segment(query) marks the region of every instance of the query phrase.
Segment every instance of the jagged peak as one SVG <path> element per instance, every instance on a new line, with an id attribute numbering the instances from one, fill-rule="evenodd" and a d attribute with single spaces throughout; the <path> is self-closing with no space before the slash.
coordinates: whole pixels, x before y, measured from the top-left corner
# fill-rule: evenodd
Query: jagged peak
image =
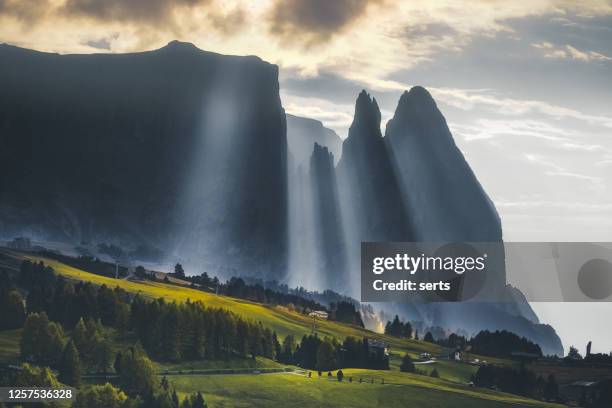
<path id="1" fill-rule="evenodd" d="M 398 105 L 398 108 L 408 105 L 412 105 L 416 104 L 426 106 L 436 106 L 434 99 L 431 95 L 424 87 L 420 86 L 413 86 L 409 91 L 405 91 L 400 98 Z"/>
<path id="2" fill-rule="evenodd" d="M 422 86 L 414 86 L 408 91 L 404 91 L 400 98 L 392 119 L 387 124 L 387 134 L 390 128 L 400 124 L 411 123 L 427 123 L 427 126 L 434 126 L 440 124 L 445 124 L 445 120 L 438 108 L 431 94 Z"/>
<path id="3" fill-rule="evenodd" d="M 327 146 L 324 146 L 316 142 L 314 142 L 313 153 L 313 155 L 320 155 L 318 154 L 329 156 L 327 155 L 332 155 L 333 158 L 333 153 L 329 150 Z"/>
<path id="4" fill-rule="evenodd" d="M 369 127 L 372 126 L 379 129 L 381 120 L 381 113 L 376 99 L 372 97 L 364 90 L 362 90 L 357 98 L 355 109 L 355 113 L 353 125 L 364 125 Z"/>
<path id="5" fill-rule="evenodd" d="M 333 167 L 334 159 L 333 151 L 332 153 L 327 147 L 320 144 L 314 141 L 314 144 L 310 159 L 311 165 L 312 167 L 315 162 L 322 163 L 320 162 L 327 163 Z"/>

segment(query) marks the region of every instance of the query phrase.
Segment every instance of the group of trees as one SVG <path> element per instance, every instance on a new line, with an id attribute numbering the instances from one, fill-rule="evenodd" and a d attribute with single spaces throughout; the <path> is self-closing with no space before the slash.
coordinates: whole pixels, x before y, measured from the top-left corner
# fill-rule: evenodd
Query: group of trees
<path id="1" fill-rule="evenodd" d="M 413 361 L 411 357 L 406 353 L 403 357 L 400 366 L 400 371 L 414 373 L 416 370 L 416 368 Z"/>
<path id="2" fill-rule="evenodd" d="M 447 337 L 443 337 L 441 330 L 433 330 L 436 331 L 439 338 L 434 337 L 431 331 L 427 331 L 423 337 L 423 341 L 434 343 L 446 348 L 463 349 L 469 342 L 466 337 L 452 333 Z M 413 334 L 413 328 L 410 322 L 404 322 L 399 319 L 398 315 L 396 315 L 392 321 L 387 321 L 385 328 L 385 334 L 402 338 L 412 338 Z M 415 339 L 418 339 L 418 332 L 414 331 Z M 435 329 L 441 329 L 439 328 L 432 328 Z"/>
<path id="3" fill-rule="evenodd" d="M 405 372 L 423 375 L 428 375 L 427 371 L 417 369 L 411 357 L 407 353 L 402 357 L 402 361 L 400 365 L 400 371 Z M 438 371 L 435 367 L 430 373 L 429 371 L 429 376 L 433 378 L 439 378 L 440 376 Z"/>
<path id="4" fill-rule="evenodd" d="M 247 283 L 243 278 L 233 277 L 224 283 L 220 283 L 216 277 L 212 278 L 205 272 L 200 275 L 186 276 L 182 264 L 176 264 L 175 268 L 174 277 L 186 280 L 205 289 L 217 291 L 224 295 L 266 304 L 289 306 L 304 312 L 315 310 L 327 310 L 324 306 L 306 296 L 307 292 L 292 293 L 287 287 L 282 287 L 274 282 L 269 282 L 273 287 L 279 289 L 266 288 L 261 282 Z M 330 303 L 329 320 L 333 320 L 364 327 L 362 318 L 354 303 L 348 300 L 340 300 Z M 334 293 L 326 291 L 325 295 Z"/>
<path id="5" fill-rule="evenodd" d="M 573 365 L 582 365 L 586 364 L 603 365 L 612 365 L 612 352 L 608 354 L 600 353 L 591 353 L 589 348 L 587 349 L 587 353 L 584 359 L 576 347 L 570 346 L 568 353 L 564 360 L 565 360 L 566 364 Z"/>
<path id="6" fill-rule="evenodd" d="M 120 288 L 111 289 L 104 285 L 97 287 L 89 283 L 80 282 L 75 284 L 55 275 L 52 269 L 41 264 L 25 261 L 21 266 L 20 281 L 29 291 L 26 304 L 28 313 L 36 313 L 53 322 L 50 330 L 75 328 L 75 333 L 81 333 L 83 326 L 89 324 L 88 339 L 83 347 L 96 351 L 93 355 L 98 356 L 104 348 L 108 348 L 101 330 L 93 330 L 92 325 L 99 320 L 101 325 L 113 327 L 122 332 L 133 331 L 147 353 L 158 358 L 173 361 L 206 358 L 215 359 L 233 355 L 274 358 L 280 347 L 275 333 L 258 323 L 245 320 L 226 310 L 205 307 L 200 303 L 187 302 L 179 304 L 161 299 L 150 301 L 138 295 L 133 297 Z M 91 357 L 97 361 L 97 370 L 104 371 L 104 359 Z M 58 353 L 51 353 L 52 358 L 56 363 L 59 358 Z M 74 343 L 81 353 L 80 341 L 75 338 Z"/>
<path id="7" fill-rule="evenodd" d="M 347 301 L 338 301 L 340 302 L 330 304 L 329 320 L 331 320 L 354 325 L 361 327 L 365 327 L 362 319 L 361 314 L 356 308 L 355 304 L 351 302 Z"/>
<path id="8" fill-rule="evenodd" d="M 131 297 L 127 292 L 119 288 L 111 289 L 106 286 L 97 287 L 88 282 L 73 283 L 60 276 L 56 276 L 52 269 L 40 263 L 35 263 L 24 261 L 21 266 L 19 277 L 19 284 L 29 292 L 26 301 L 27 313 L 36 313 L 45 312 L 50 320 L 61 323 L 66 328 L 72 328 L 82 316 L 101 320 L 102 324 L 124 331 L 128 328 L 130 315 L 129 306 Z"/>
<path id="9" fill-rule="evenodd" d="M 22 327 L 26 317 L 26 312 L 24 300 L 21 294 L 14 286 L 9 278 L 7 273 L 4 270 L 0 275 L 0 312 L 0 330 L 7 330 L 16 329 Z"/>
<path id="10" fill-rule="evenodd" d="M 49 366 L 54 368 L 58 367 L 64 349 L 66 344 L 66 336 L 61 325 L 48 319 L 47 315 L 44 313 L 33 313 L 28 316 L 24 325 L 20 342 L 20 353 L 23 360 L 35 363 L 40 365 Z"/>
<path id="11" fill-rule="evenodd" d="M 233 277 L 224 283 L 220 283 L 217 277 L 212 278 L 205 272 L 200 275 L 192 276 L 184 276 L 183 278 L 205 289 L 215 290 L 224 295 L 266 304 L 287 306 L 291 305 L 296 308 L 302 311 L 315 310 L 325 310 L 325 307 L 314 301 L 294 294 L 278 291 L 265 287 L 260 283 L 247 283 L 241 278 Z M 174 276 L 178 277 L 176 272 Z"/>
<path id="12" fill-rule="evenodd" d="M 371 347 L 367 338 L 359 339 L 349 336 L 341 343 L 334 339 L 326 338 L 321 339 L 318 334 L 303 336 L 298 345 L 292 335 L 285 337 L 278 353 L 278 361 L 288 364 L 295 364 L 304 368 L 321 371 L 328 371 L 340 368 L 356 368 L 389 369 L 389 360 L 383 349 Z"/>
<path id="13" fill-rule="evenodd" d="M 138 344 L 118 354 L 115 363 L 115 369 L 119 376 L 120 389 L 116 388 L 109 384 L 102 386 L 89 387 L 79 391 L 75 404 L 76 408 L 86 407 L 103 408 L 109 407 L 126 408 L 203 408 L 207 406 L 202 394 L 198 392 L 190 396 L 186 396 L 181 403 L 175 391 L 170 389 L 169 381 L 164 377 L 159 381 L 153 364 L 142 347 Z"/>
<path id="14" fill-rule="evenodd" d="M 64 383 L 79 387 L 81 374 L 85 366 L 96 372 L 110 372 L 113 368 L 113 362 L 115 358 L 111 343 L 100 322 L 92 319 L 79 320 L 72 331 L 72 336 L 68 338 L 60 324 L 49 320 L 45 312 L 29 314 L 22 331 L 20 343 L 20 352 L 22 360 L 45 366 L 49 366 L 60 371 L 60 380 Z"/>
<path id="15" fill-rule="evenodd" d="M 78 352 L 85 365 L 92 371 L 100 373 L 112 372 L 115 357 L 108 329 L 102 325 L 101 320 L 95 320 L 92 318 L 81 318 L 74 327 L 71 340 Z"/>
<path id="16" fill-rule="evenodd" d="M 458 335 L 452 332 L 448 337 L 436 340 L 435 343 L 443 347 L 452 348 L 458 350 L 465 349 L 469 342 L 465 336 Z"/>
<path id="17" fill-rule="evenodd" d="M 165 378 L 160 381 L 152 375 L 143 375 L 138 369 L 144 368 L 142 362 L 134 361 L 132 366 L 120 379 L 121 387 L 134 385 L 139 388 L 130 388 L 131 392 L 125 392 L 125 389 L 119 388 L 107 383 L 103 385 L 92 385 L 79 388 L 76 392 L 76 397 L 72 405 L 73 408 L 206 408 L 207 405 L 203 396 L 200 392 L 186 396 L 181 402 L 175 390 L 170 391 L 169 384 Z M 18 369 L 10 372 L 3 371 L 0 377 L 0 386 L 25 387 L 62 388 L 62 384 L 66 384 L 61 377 L 57 377 L 49 367 L 40 367 L 24 362 Z M 36 406 L 57 406 L 52 403 L 41 403 Z M 145 361 L 146 357 L 142 355 L 134 359 Z M 126 358 L 125 365 L 129 364 Z"/>
<path id="18" fill-rule="evenodd" d="M 505 392 L 543 400 L 556 401 L 559 397 L 559 389 L 555 377 L 551 373 L 546 380 L 541 376 L 537 376 L 523 365 L 518 369 L 510 367 L 489 365 L 479 367 L 478 371 L 472 376 L 472 380 L 475 385 L 480 387 L 497 388 Z"/>
<path id="19" fill-rule="evenodd" d="M 481 331 L 475 336 L 470 339 L 464 336 L 452 333 L 447 336 L 442 333 L 440 328 L 434 328 L 437 334 L 435 338 L 430 329 L 423 337 L 424 341 L 437 344 L 443 347 L 458 350 L 463 350 L 470 346 L 473 353 L 489 356 L 504 358 L 512 358 L 517 354 L 523 353 L 541 357 L 543 355 L 540 346 L 525 338 L 505 330 L 492 332 L 487 330 Z M 410 322 L 402 322 L 396 314 L 393 321 L 387 321 L 385 328 L 385 334 L 403 338 L 412 338 L 412 327 Z M 599 361 L 607 360 L 607 355 L 597 357 Z M 576 359 L 570 354 L 567 359 Z M 418 331 L 414 336 L 418 340 Z"/>
<path id="20" fill-rule="evenodd" d="M 525 338 L 504 330 L 492 332 L 486 330 L 480 332 L 468 342 L 472 347 L 472 352 L 477 354 L 505 358 L 511 358 L 513 353 L 527 353 L 542 357 L 542 351 L 539 345 L 532 342 Z"/>
<path id="21" fill-rule="evenodd" d="M 600 353 L 590 353 L 584 358 L 584 362 L 587 363 L 591 363 L 604 365 L 612 365 L 612 353 L 608 354 Z"/>
<path id="22" fill-rule="evenodd" d="M 148 353 L 165 360 L 176 361 L 184 359 L 218 359 L 233 355 L 256 357 L 260 355 L 271 359 L 275 358 L 280 346 L 275 332 L 259 323 L 248 321 L 227 310 L 206 307 L 199 302 L 171 303 L 161 299 L 150 301 L 136 295 L 131 304 L 131 326 Z"/>
<path id="23" fill-rule="evenodd" d="M 393 320 L 394 321 L 388 321 L 385 326 L 385 334 L 397 337 L 404 338 L 411 338 L 412 336 L 413 329 L 409 321 L 404 322 L 400 321 L 400 320 L 397 314 Z"/>

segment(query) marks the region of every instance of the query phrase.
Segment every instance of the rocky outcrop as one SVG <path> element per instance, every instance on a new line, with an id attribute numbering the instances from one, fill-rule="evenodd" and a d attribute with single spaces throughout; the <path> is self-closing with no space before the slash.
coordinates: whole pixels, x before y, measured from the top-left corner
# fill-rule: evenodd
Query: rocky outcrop
<path id="1" fill-rule="evenodd" d="M 497 211 L 455 143 L 445 120 L 428 91 L 417 86 L 402 94 L 393 117 L 386 126 L 385 140 L 389 148 L 402 189 L 402 197 L 410 215 L 415 240 L 434 242 L 481 242 L 502 241 L 501 223 Z"/>
<path id="2" fill-rule="evenodd" d="M 355 228 L 349 235 L 358 242 L 365 241 L 410 241 L 412 237 L 409 226 L 409 220 L 403 204 L 397 177 L 393 167 L 391 159 L 380 131 L 381 114 L 376 100 L 362 90 L 356 101 L 354 120 L 351 125 L 347 139 L 343 141 L 342 157 L 337 166 L 339 184 L 343 203 L 342 209 L 346 227 Z"/>
<path id="3" fill-rule="evenodd" d="M 346 279 L 346 255 L 344 250 L 345 244 L 342 232 L 341 215 L 338 194 L 338 188 L 334 163 L 334 156 L 327 148 L 315 143 L 313 152 L 310 161 L 310 176 L 314 214 L 317 251 L 321 258 L 320 267 L 323 271 L 327 288 L 340 288 Z"/>
<path id="4" fill-rule="evenodd" d="M 363 241 L 487 242 L 502 242 L 501 222 L 496 210 L 455 143 L 445 120 L 430 94 L 423 87 L 415 87 L 402 95 L 394 115 L 387 125 L 384 139 L 380 132 L 380 114 L 376 101 L 363 92 L 357 98 L 354 120 L 343 146 L 342 158 L 337 168 L 344 225 L 344 238 L 351 280 L 357 280 L 359 272 L 359 252 L 357 245 Z M 474 334 L 481 330 L 507 329 L 537 342 L 547 354 L 563 354 L 563 348 L 559 338 L 550 326 L 540 324 L 528 303 L 519 291 L 506 285 L 505 267 L 502 260 L 491 268 L 497 275 L 487 277 L 487 293 L 495 293 L 495 302 L 418 303 L 392 305 L 393 310 L 412 320 L 422 321 L 429 326 L 438 326 L 453 330 L 462 330 Z"/>
<path id="5" fill-rule="evenodd" d="M 286 248 L 286 140 L 285 117 L 279 97 L 278 68 L 255 57 L 230 57 L 202 51 L 190 44 L 173 42 L 157 51 L 126 54 L 62 55 L 38 52 L 5 45 L 0 46 L 0 206 L 3 233 L 9 236 L 25 233 L 42 239 L 72 241 L 113 240 L 127 242 L 150 242 L 193 257 L 206 256 L 213 262 L 274 273 L 283 271 Z"/>

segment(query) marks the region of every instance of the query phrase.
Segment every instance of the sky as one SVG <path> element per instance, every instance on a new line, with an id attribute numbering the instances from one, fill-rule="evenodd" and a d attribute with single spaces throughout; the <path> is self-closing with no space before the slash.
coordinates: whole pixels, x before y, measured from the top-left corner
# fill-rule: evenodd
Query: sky
<path id="1" fill-rule="evenodd" d="M 247 1 L 189 0 L 0 0 L 0 41 L 44 51 L 64 53 L 129 52 L 156 49 L 175 39 L 192 42 L 202 49 L 226 54 L 255 55 L 280 66 L 281 95 L 286 112 L 320 120 L 344 138 L 347 134 L 359 90 L 366 89 L 376 98 L 382 110 L 383 124 L 392 116 L 401 92 L 415 85 L 425 86 L 434 96 L 459 146 L 501 214 L 505 241 L 612 241 L 612 0 L 579 1 L 534 0 L 527 2 L 506 1 L 276 0 Z M 612 315 L 612 304 L 551 304 L 533 304 L 541 319 L 554 325 L 567 348 L 571 343 L 581 348 L 592 339 L 594 351 L 612 351 L 612 327 L 601 325 L 601 314 Z"/>

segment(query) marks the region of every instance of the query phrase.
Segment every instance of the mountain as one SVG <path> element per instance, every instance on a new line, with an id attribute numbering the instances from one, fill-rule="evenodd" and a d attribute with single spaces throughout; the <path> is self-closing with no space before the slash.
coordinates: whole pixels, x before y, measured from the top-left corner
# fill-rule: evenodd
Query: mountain
<path id="1" fill-rule="evenodd" d="M 290 284 L 323 291 L 340 283 L 340 279 L 345 276 L 345 272 L 341 240 L 342 234 L 337 193 L 337 183 L 334 165 L 340 157 L 342 141 L 335 132 L 324 127 L 320 121 L 287 114 L 288 173 L 288 192 L 289 220 L 288 269 L 287 274 Z"/>
<path id="2" fill-rule="evenodd" d="M 403 206 L 399 183 L 389 154 L 380 130 L 381 114 L 375 98 L 362 91 L 357 98 L 354 119 L 350 127 L 347 139 L 343 142 L 341 159 L 337 166 L 341 198 L 344 202 L 342 209 L 346 217 L 345 225 L 356 229 L 351 236 L 359 237 L 361 241 L 410 241 L 412 237 L 408 216 Z"/>
<path id="3" fill-rule="evenodd" d="M 444 241 L 489 242 L 502 240 L 501 222 L 497 211 L 455 143 L 445 120 L 428 91 L 421 87 L 416 86 L 402 94 L 393 117 L 386 126 L 385 139 L 389 148 L 402 187 L 402 197 L 409 212 L 415 240 L 434 242 Z"/>
<path id="4" fill-rule="evenodd" d="M 235 270 L 232 274 L 249 275 L 323 290 L 330 288 L 352 296 L 359 293 L 359 253 L 361 241 L 502 241 L 502 232 L 497 212 L 454 142 L 443 117 L 428 92 L 417 86 L 403 95 L 383 138 L 378 102 L 364 91 L 357 96 L 353 124 L 339 154 L 337 138 L 316 122 L 285 115 L 279 95 L 278 68 L 255 57 L 226 56 L 203 51 L 188 43 L 172 42 L 157 51 L 124 54 L 61 55 L 28 50 L 7 45 L 0 45 L 0 234 L 8 238 L 23 234 L 37 240 L 69 242 L 73 244 L 109 242 L 132 248 L 144 243 L 163 249 L 171 263 L 179 259 L 198 274 L 204 262 Z M 505 302 L 497 304 L 451 303 L 396 305 L 404 316 L 433 326 L 462 327 L 474 331 L 486 328 L 507 328 L 539 342 L 545 352 L 559 352 L 560 342 L 552 329 L 539 324 L 525 299 L 505 287 L 505 275 L 494 278 Z"/>
<path id="5" fill-rule="evenodd" d="M 326 147 L 333 156 L 335 164 L 339 160 L 342 148 L 342 140 L 334 131 L 323 126 L 321 122 L 316 120 L 287 114 L 287 142 L 289 151 L 292 155 L 295 161 L 295 166 L 303 166 L 307 167 L 312 153 L 314 144 Z"/>
<path id="6" fill-rule="evenodd" d="M 320 267 L 324 272 L 326 288 L 341 288 L 346 278 L 346 262 L 344 248 L 346 244 L 342 232 L 341 215 L 336 174 L 334 166 L 334 156 L 327 148 L 315 143 L 313 152 L 310 161 L 310 176 L 316 236 L 317 251 L 321 258 Z"/>
<path id="7" fill-rule="evenodd" d="M 494 206 L 456 145 L 444 118 L 430 94 L 423 87 L 414 87 L 402 95 L 394 115 L 387 125 L 384 138 L 380 131 L 380 113 L 376 100 L 363 91 L 357 97 L 354 120 L 343 146 L 342 157 L 337 167 L 346 256 L 349 261 L 348 269 L 349 281 L 359 280 L 359 243 L 363 241 L 484 242 L 498 242 L 502 246 L 502 232 L 500 219 Z M 494 292 L 499 302 L 460 302 L 410 303 L 380 306 L 392 310 L 408 319 L 423 322 L 430 327 L 437 326 L 453 330 L 463 330 L 473 334 L 485 329 L 493 330 L 505 328 L 538 343 L 546 354 L 563 354 L 563 345 L 552 327 L 540 324 L 535 314 L 521 293 L 506 284 L 505 267 L 502 259 L 490 269 L 498 273 L 488 277 L 485 290 Z M 358 293 L 358 287 L 353 286 L 354 294 Z"/>
<path id="8" fill-rule="evenodd" d="M 41 239 L 78 242 L 107 240 L 124 243 L 150 243 L 190 257 L 196 262 L 203 258 L 255 272 L 260 268 L 273 274 L 285 270 L 287 222 L 286 184 L 286 120 L 279 96 L 278 67 L 253 56 L 245 57 L 226 56 L 202 51 L 191 44 L 174 41 L 155 51 L 125 54 L 60 55 L 33 51 L 7 45 L 0 46 L 0 211 L 0 226 L 4 236 L 24 234 Z"/>

